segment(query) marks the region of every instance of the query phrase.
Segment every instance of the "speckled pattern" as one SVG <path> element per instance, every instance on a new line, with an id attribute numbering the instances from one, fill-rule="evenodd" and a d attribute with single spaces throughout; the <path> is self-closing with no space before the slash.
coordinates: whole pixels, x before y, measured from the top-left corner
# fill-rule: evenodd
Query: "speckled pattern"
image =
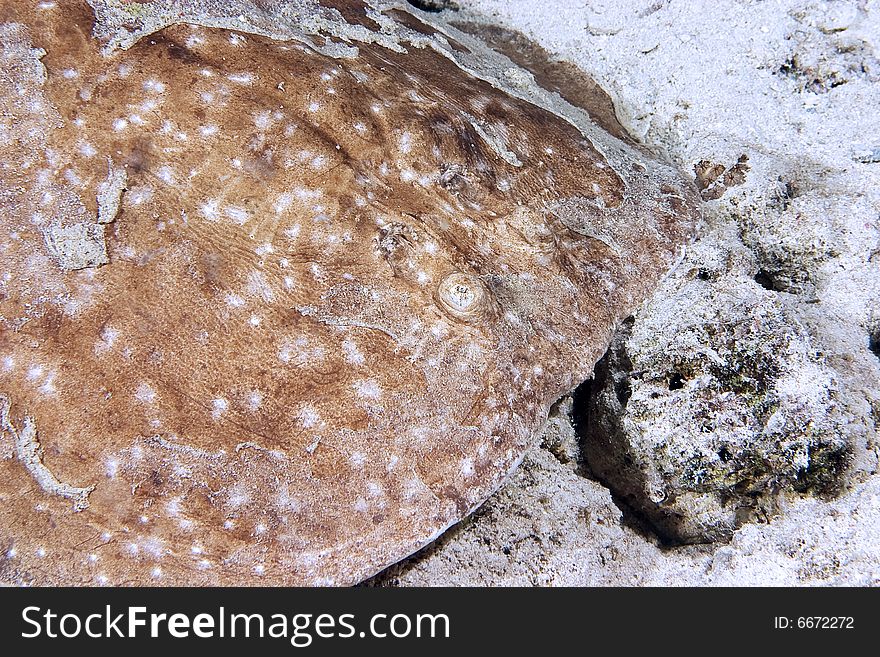
<path id="1" fill-rule="evenodd" d="M 486 499 L 522 458 L 554 400 L 588 376 L 616 325 L 650 290 L 692 234 L 697 219 L 695 191 L 673 169 L 583 120 L 580 126 L 459 66 L 455 53 L 477 53 L 473 36 L 430 36 L 426 17 L 400 22 L 407 5 L 391 3 L 383 16 L 398 27 L 379 36 L 360 2 L 332 2 L 342 13 L 304 3 L 299 20 L 321 14 L 323 33 L 292 33 L 288 39 L 188 22 L 186 14 L 120 49 L 102 42 L 89 4 L 13 0 L 0 9 L 0 228 L 0 392 L 3 404 L 0 473 L 0 576 L 5 582 L 37 584 L 351 584 L 417 550 Z M 230 16 L 271 15 L 275 3 L 228 3 Z"/>

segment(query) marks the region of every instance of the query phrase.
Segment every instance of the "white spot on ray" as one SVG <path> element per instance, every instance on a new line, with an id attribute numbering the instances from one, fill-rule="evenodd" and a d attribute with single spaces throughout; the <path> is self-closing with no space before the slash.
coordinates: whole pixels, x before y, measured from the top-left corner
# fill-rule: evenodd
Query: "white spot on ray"
<path id="1" fill-rule="evenodd" d="M 65 178 L 70 185 L 77 187 L 82 187 L 82 181 L 75 171 L 71 169 L 65 169 L 64 174 Z"/>
<path id="2" fill-rule="evenodd" d="M 263 400 L 263 393 L 258 390 L 253 390 L 248 394 L 246 403 L 247 407 L 250 411 L 255 412 L 261 407 Z"/>
<path id="3" fill-rule="evenodd" d="M 221 397 L 211 400 L 211 407 L 212 409 L 211 414 L 213 419 L 217 420 L 227 411 L 228 407 L 228 399 Z"/>
<path id="4" fill-rule="evenodd" d="M 232 293 L 228 293 L 225 297 L 225 301 L 227 305 L 234 308 L 238 308 L 243 307 L 246 303 L 245 299 L 239 295 Z"/>
<path id="5" fill-rule="evenodd" d="M 111 326 L 105 326 L 101 331 L 99 339 L 95 344 L 94 350 L 96 355 L 100 355 L 113 348 L 114 345 L 119 336 L 119 331 Z"/>
<path id="6" fill-rule="evenodd" d="M 273 204 L 273 208 L 276 214 L 281 214 L 287 210 L 291 205 L 293 201 L 293 197 L 292 194 L 284 192 L 278 196 Z"/>
<path id="7" fill-rule="evenodd" d="M 147 80 L 143 83 L 143 87 L 145 91 L 155 93 L 163 93 L 165 90 L 165 86 L 162 82 L 152 78 Z"/>
<path id="8" fill-rule="evenodd" d="M 320 417 L 316 410 L 311 406 L 306 405 L 301 408 L 297 416 L 302 426 L 307 429 L 314 428 L 320 420 Z"/>
<path id="9" fill-rule="evenodd" d="M 176 517 L 180 515 L 181 509 L 181 497 L 175 497 L 168 501 L 165 506 L 166 512 L 170 517 Z"/>
<path id="10" fill-rule="evenodd" d="M 248 274 L 247 285 L 246 289 L 249 295 L 253 297 L 257 297 L 263 300 L 264 302 L 269 303 L 275 300 L 275 294 L 262 272 L 254 270 Z"/>
<path id="11" fill-rule="evenodd" d="M 45 378 L 42 384 L 38 388 L 38 390 L 41 394 L 48 395 L 54 394 L 56 392 L 55 381 L 56 372 L 50 372 Z"/>
<path id="12" fill-rule="evenodd" d="M 318 190 L 307 189 L 302 187 L 298 187 L 293 191 L 297 198 L 303 201 L 308 201 L 320 198 L 322 196 L 322 192 Z"/>
<path id="13" fill-rule="evenodd" d="M 199 205 L 199 214 L 209 221 L 216 221 L 219 217 L 218 201 L 215 199 L 211 199 Z"/>
<path id="14" fill-rule="evenodd" d="M 345 359 L 349 364 L 358 365 L 363 365 L 365 362 L 365 358 L 354 341 L 350 339 L 348 339 L 342 342 L 342 347 Z"/>
<path id="15" fill-rule="evenodd" d="M 239 225 L 242 225 L 248 221 L 249 217 L 249 213 L 243 208 L 236 206 L 228 206 L 224 208 L 224 214 L 235 223 Z"/>
<path id="16" fill-rule="evenodd" d="M 147 383 L 142 381 L 138 386 L 134 394 L 135 398 L 140 402 L 145 404 L 149 404 L 153 403 L 156 397 L 156 391 Z"/>
<path id="17" fill-rule="evenodd" d="M 381 397 L 382 390 L 378 383 L 372 379 L 367 380 L 356 381 L 352 386 L 357 396 L 363 399 L 376 400 Z"/>
<path id="18" fill-rule="evenodd" d="M 411 151 L 412 147 L 412 136 L 410 132 L 405 132 L 400 136 L 399 146 L 400 150 L 403 154 L 407 154 Z"/>
<path id="19" fill-rule="evenodd" d="M 244 85 L 251 85 L 254 80 L 254 75 L 248 72 L 241 73 L 231 74 L 227 76 L 228 80 L 234 83 Z"/>
<path id="20" fill-rule="evenodd" d="M 248 503 L 250 500 L 250 496 L 244 488 L 239 483 L 230 489 L 227 502 L 231 507 L 236 508 Z M 235 525 L 230 521 L 228 519 L 224 525 L 227 529 L 231 529 Z"/>
<path id="21" fill-rule="evenodd" d="M 156 173 L 157 177 L 164 182 L 169 185 L 173 185 L 175 181 L 175 174 L 173 169 L 169 166 L 166 165 L 159 168 Z"/>
<path id="22" fill-rule="evenodd" d="M 148 201 L 153 196 L 153 188 L 146 186 L 140 186 L 138 187 L 134 187 L 128 190 L 124 198 L 126 202 L 132 206 L 138 206 Z"/>
<path id="23" fill-rule="evenodd" d="M 254 123 L 256 127 L 260 130 L 266 130 L 271 124 L 271 113 L 268 111 L 261 111 L 254 116 Z"/>

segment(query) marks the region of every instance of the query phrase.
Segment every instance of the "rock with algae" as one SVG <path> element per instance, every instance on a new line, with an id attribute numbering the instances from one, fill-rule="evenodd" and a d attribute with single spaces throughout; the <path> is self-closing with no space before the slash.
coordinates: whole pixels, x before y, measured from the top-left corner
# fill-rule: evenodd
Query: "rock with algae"
<path id="1" fill-rule="evenodd" d="M 840 494 L 877 471 L 880 416 L 880 369 L 870 349 L 869 327 L 860 326 L 840 310 L 841 287 L 834 277 L 870 270 L 871 231 L 855 232 L 856 249 L 846 243 L 837 215 L 849 210 L 848 223 L 858 225 L 867 204 L 840 195 L 833 204 L 820 196 L 821 206 L 833 208 L 814 223 L 802 220 L 786 232 L 778 219 L 760 236 L 743 235 L 771 248 L 748 248 L 732 226 L 717 222 L 653 296 L 618 333 L 607 356 L 599 363 L 585 412 L 583 452 L 589 470 L 650 523 L 662 538 L 672 543 L 727 541 L 742 524 L 775 517 L 788 494 L 806 494 L 829 498 Z M 815 259 L 809 238 L 818 231 L 837 232 L 836 253 Z M 850 304 L 869 307 L 876 288 L 856 282 Z M 742 223 L 759 224 L 759 211 L 752 206 Z M 781 281 L 804 281 L 804 287 L 780 287 Z"/>
<path id="2" fill-rule="evenodd" d="M 697 218 L 695 193 L 673 168 L 626 142 L 469 35 L 398 3 L 329 2 L 14 2 L 0 8 L 1 193 L 5 275 L 0 283 L 0 391 L 4 396 L 0 573 L 7 582 L 38 584 L 344 584 L 357 582 L 423 546 L 486 499 L 519 462 L 556 399 L 589 375 L 617 323 L 649 292 L 692 234 Z M 75 260 L 68 236 L 75 226 L 88 226 L 94 257 Z M 25 463 L 12 447 L 26 427 L 32 448 Z M 64 490 L 83 491 L 73 504 Z"/>

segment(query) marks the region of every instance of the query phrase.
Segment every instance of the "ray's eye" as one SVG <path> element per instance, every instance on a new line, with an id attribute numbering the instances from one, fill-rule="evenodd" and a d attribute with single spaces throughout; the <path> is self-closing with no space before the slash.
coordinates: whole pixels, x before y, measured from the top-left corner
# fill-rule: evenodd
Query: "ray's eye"
<path id="1" fill-rule="evenodd" d="M 458 282 L 448 289 L 448 293 L 444 297 L 450 307 L 460 312 L 465 312 L 471 307 L 476 298 L 476 294 L 472 287 L 462 282 Z"/>
<path id="2" fill-rule="evenodd" d="M 474 276 L 460 272 L 454 272 L 445 276 L 440 283 L 437 290 L 437 295 L 441 308 L 454 319 L 470 323 L 476 322 L 486 316 L 492 305 L 489 292 L 480 279 Z"/>

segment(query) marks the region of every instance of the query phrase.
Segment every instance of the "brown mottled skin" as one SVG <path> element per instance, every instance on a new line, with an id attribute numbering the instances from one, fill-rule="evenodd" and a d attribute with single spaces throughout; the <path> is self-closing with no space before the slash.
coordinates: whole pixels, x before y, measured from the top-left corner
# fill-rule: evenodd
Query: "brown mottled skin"
<path id="1" fill-rule="evenodd" d="M 518 463 L 555 399 L 589 376 L 613 329 L 650 290 L 694 230 L 695 193 L 674 171 L 610 136 L 601 148 L 568 121 L 467 74 L 433 48 L 408 47 L 405 55 L 378 44 L 357 43 L 358 57 L 333 59 L 300 42 L 181 23 L 142 38 L 130 50 L 101 55 L 89 6 L 76 1 L 41 10 L 34 1 L 13 0 L 0 7 L 0 23 L 21 25 L 0 33 L 14 56 L 0 70 L 0 199 L 3 267 L 0 282 L 0 394 L 9 400 L 9 417 L 0 435 L 0 578 L 12 584 L 353 584 L 415 551 L 486 499 Z M 96 191 L 112 166 L 126 169 L 119 213 L 104 230 L 108 265 L 67 270 L 47 252 L 44 234 L 53 225 L 96 221 Z M 61 483 L 91 489 L 84 510 L 39 483 L 16 450 L 28 417 L 36 428 L 43 466 Z M 346 19 L 374 29 L 360 2 L 332 2 Z M 20 45 L 44 49 L 41 59 Z"/>

